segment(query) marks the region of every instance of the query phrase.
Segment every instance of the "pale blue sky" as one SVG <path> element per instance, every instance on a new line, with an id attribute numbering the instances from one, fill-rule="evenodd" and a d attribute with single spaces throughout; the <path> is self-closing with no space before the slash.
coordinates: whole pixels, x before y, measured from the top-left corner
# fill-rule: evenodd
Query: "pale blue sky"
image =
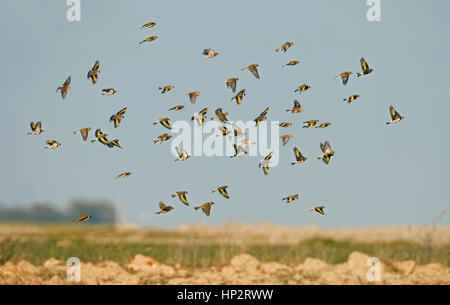
<path id="1" fill-rule="evenodd" d="M 313 224 L 330 227 L 429 223 L 441 210 L 450 206 L 446 189 L 450 164 L 445 153 L 450 149 L 447 115 L 450 110 L 448 95 L 450 55 L 448 36 L 450 1 L 381 1 L 381 22 L 367 22 L 365 1 L 119 1 L 81 0 L 81 22 L 67 22 L 65 1 L 10 1 L 2 1 L 0 13 L 0 98 L 4 111 L 0 122 L 2 145 L 0 185 L 0 202 L 10 205 L 26 205 L 38 201 L 50 201 L 62 208 L 74 197 L 110 200 L 121 203 L 125 221 L 147 226 L 165 227 L 194 222 L 218 223 L 238 221 L 253 223 L 267 221 L 291 225 Z M 173 162 L 169 143 L 154 145 L 152 140 L 167 130 L 151 124 L 156 118 L 168 116 L 173 120 L 190 119 L 193 113 L 207 106 L 210 114 L 219 107 L 230 113 L 230 120 L 253 120 L 266 106 L 270 106 L 269 119 L 293 122 L 294 126 L 285 130 L 295 137 L 281 150 L 279 163 L 266 178 L 258 167 L 259 157 L 234 160 L 229 158 L 192 158 L 184 162 Z M 110 149 L 97 143 L 84 142 L 71 132 L 86 126 L 101 128 L 113 138 L 119 138 L 124 149 Z M 215 204 L 209 218 L 171 198 L 170 193 L 187 189 L 190 205 L 213 200 Z M 248 96 L 240 106 L 229 100 L 233 95 L 223 82 L 227 77 L 240 77 L 238 87 L 247 89 Z M 316 158 L 320 153 L 319 143 L 328 139 L 336 153 L 328 167 Z M 333 123 L 327 129 L 302 129 L 301 122 L 315 118 Z M 400 124 L 385 126 L 389 119 L 388 108 L 391 103 L 406 118 Z M 94 86 L 85 76 L 97 58 L 101 62 L 99 81 Z M 72 75 L 72 88 L 63 102 L 55 91 L 68 76 Z M 126 106 L 128 110 L 119 128 L 114 129 L 109 121 L 111 114 Z M 375 72 L 362 78 L 355 78 L 363 55 Z M 294 145 L 300 148 L 308 160 L 303 165 L 291 166 Z M 165 215 L 154 215 L 159 200 L 173 205 L 176 209 Z M 44 134 L 27 136 L 31 120 L 43 122 Z M 252 63 L 261 64 L 260 80 L 240 69 Z M 286 114 L 294 99 L 299 99 L 305 111 L 297 115 Z M 354 72 L 346 87 L 332 77 L 347 70 Z M 229 185 L 230 201 L 210 191 L 223 184 Z M 325 204 L 328 215 L 324 216 L 305 211 L 316 204 Z M 64 145 L 53 151 L 43 149 L 47 139 L 56 139 Z M 221 54 L 210 61 L 202 57 L 203 48 L 213 48 Z M 196 104 L 191 106 L 185 94 L 194 90 L 202 91 Z M 301 97 L 292 91 L 303 82 L 313 87 Z M 286 40 L 296 44 L 284 54 L 274 52 Z M 288 205 L 280 198 L 300 192 L 300 200 Z M 173 83 L 176 89 L 162 96 L 157 87 Z M 118 89 L 116 96 L 101 96 L 101 89 L 110 87 Z M 116 180 L 115 176 L 126 169 L 134 173 L 127 180 Z M 138 45 L 139 41 L 151 35 L 160 36 L 155 42 Z M 187 107 L 178 113 L 167 112 L 168 108 L 181 103 Z M 348 105 L 342 99 L 355 93 L 362 97 Z M 139 29 L 147 21 L 156 21 L 156 27 L 148 30 Z M 293 58 L 302 62 L 290 68 L 280 66 Z M 441 223 L 450 224 L 449 216 Z"/>

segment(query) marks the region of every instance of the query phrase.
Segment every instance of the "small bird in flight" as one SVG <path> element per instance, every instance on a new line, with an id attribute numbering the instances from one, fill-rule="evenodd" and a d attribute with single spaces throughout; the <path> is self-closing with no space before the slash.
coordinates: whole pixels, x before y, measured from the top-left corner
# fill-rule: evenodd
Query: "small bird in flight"
<path id="1" fill-rule="evenodd" d="M 169 122 L 170 119 L 168 118 L 160 118 L 155 122 L 152 124 L 155 125 L 159 123 L 163 126 L 168 129 L 171 129 L 172 128 Z"/>
<path id="2" fill-rule="evenodd" d="M 369 74 L 375 70 L 369 68 L 369 66 L 363 57 L 360 61 L 361 64 L 362 72 L 358 72 L 357 75 L 357 77 L 361 77 L 360 76 Z"/>
<path id="3" fill-rule="evenodd" d="M 286 200 L 287 203 L 289 203 L 295 200 L 298 200 L 299 196 L 299 194 L 294 194 L 296 195 L 291 195 L 284 198 L 281 200 Z"/>
<path id="4" fill-rule="evenodd" d="M 283 135 L 279 137 L 281 138 L 283 142 L 283 146 L 285 146 L 293 136 L 291 135 Z"/>
<path id="5" fill-rule="evenodd" d="M 293 124 L 288 122 L 284 122 L 279 124 L 278 125 L 278 126 L 283 127 L 285 128 L 293 126 L 291 125 Z"/>
<path id="6" fill-rule="evenodd" d="M 142 29 L 146 28 L 147 29 L 154 27 L 156 24 L 155 22 L 149 22 L 145 24 L 140 28 Z"/>
<path id="7" fill-rule="evenodd" d="M 273 152 L 270 152 L 264 159 L 264 160 L 259 163 L 259 168 L 263 167 L 263 171 L 265 175 L 268 175 L 269 171 L 269 166 L 270 168 L 271 161 L 270 161 L 273 155 Z"/>
<path id="8" fill-rule="evenodd" d="M 221 133 L 218 135 L 216 136 L 225 136 L 229 134 L 230 133 L 232 132 L 229 130 L 228 129 L 226 126 L 219 126 L 218 128 Z"/>
<path id="9" fill-rule="evenodd" d="M 236 85 L 238 80 L 240 79 L 238 78 L 228 78 L 226 81 L 227 88 L 231 89 L 234 94 L 236 90 Z"/>
<path id="10" fill-rule="evenodd" d="M 269 107 L 267 107 L 258 117 L 254 119 L 255 123 L 255 126 L 258 126 L 260 122 L 265 120 L 267 119 L 266 114 L 268 113 L 269 109 Z"/>
<path id="11" fill-rule="evenodd" d="M 148 37 L 142 41 L 138 43 L 141 44 L 145 42 L 150 42 L 155 40 L 159 37 L 157 36 L 152 36 Z"/>
<path id="12" fill-rule="evenodd" d="M 173 111 L 171 110 L 175 111 L 178 111 L 184 108 L 186 106 L 181 105 L 177 105 L 177 106 L 172 107 L 167 111 Z"/>
<path id="13" fill-rule="evenodd" d="M 130 172 L 125 172 L 120 174 L 115 178 L 125 178 L 129 177 L 132 173 Z"/>
<path id="14" fill-rule="evenodd" d="M 235 155 L 231 156 L 231 158 L 236 157 L 240 157 L 244 156 L 249 153 L 243 148 L 243 147 L 239 145 L 233 144 L 233 146 L 235 150 Z"/>
<path id="15" fill-rule="evenodd" d="M 212 49 L 204 49 L 202 54 L 203 54 L 205 58 L 212 58 L 220 54 Z"/>
<path id="16" fill-rule="evenodd" d="M 171 206 L 169 206 L 165 205 L 161 200 L 159 203 L 159 205 L 160 211 L 156 212 L 155 214 L 167 213 L 168 212 L 173 209 L 175 209 Z"/>
<path id="17" fill-rule="evenodd" d="M 245 89 L 243 89 L 237 93 L 232 99 L 231 97 L 231 100 L 236 99 L 236 102 L 238 106 L 242 101 L 244 96 L 246 96 Z"/>
<path id="18" fill-rule="evenodd" d="M 348 101 L 346 102 L 350 103 L 357 99 L 358 97 L 359 99 L 359 95 L 357 94 L 355 94 L 347 98 L 344 98 L 343 101 Z"/>
<path id="19" fill-rule="evenodd" d="M 221 186 L 211 192 L 213 193 L 217 191 L 223 196 L 227 199 L 229 199 L 230 198 L 228 193 L 227 190 L 228 186 L 226 184 L 225 186 Z"/>
<path id="20" fill-rule="evenodd" d="M 305 125 L 304 124 L 303 128 L 309 128 L 314 126 L 320 121 L 318 120 L 311 120 L 303 122 Z"/>
<path id="21" fill-rule="evenodd" d="M 241 71 L 245 70 L 249 70 L 257 79 L 261 79 L 260 78 L 257 68 L 260 65 L 256 64 L 251 64 L 253 65 L 250 65 L 246 67 L 241 69 Z"/>
<path id="22" fill-rule="evenodd" d="M 107 89 L 102 89 L 102 93 L 103 91 L 102 95 L 113 95 L 117 93 L 117 91 L 113 88 L 105 88 Z"/>
<path id="23" fill-rule="evenodd" d="M 329 122 L 324 122 L 326 123 L 321 123 L 321 124 L 315 127 L 316 128 L 325 128 L 331 125 L 331 123 Z"/>
<path id="24" fill-rule="evenodd" d="M 176 150 L 179 157 L 177 157 L 179 158 L 174 160 L 177 161 L 183 161 L 189 158 L 190 156 L 187 152 L 187 151 L 182 148 L 178 147 L 175 147 Z"/>
<path id="25" fill-rule="evenodd" d="M 294 66 L 298 64 L 300 62 L 297 60 L 292 60 L 287 63 L 281 66 Z"/>
<path id="26" fill-rule="evenodd" d="M 325 143 L 320 143 L 320 147 L 322 151 L 322 155 L 317 159 L 322 159 L 325 164 L 328 164 L 330 161 L 331 155 L 332 157 L 335 153 L 331 148 L 331 147 L 328 141 L 323 142 Z"/>
<path id="27" fill-rule="evenodd" d="M 294 92 L 297 92 L 302 93 L 302 92 L 307 90 L 311 88 L 309 85 L 303 84 L 304 85 L 300 85 Z"/>
<path id="28" fill-rule="evenodd" d="M 92 143 L 98 141 L 105 145 L 110 142 L 106 139 L 107 134 L 102 133 L 100 128 L 95 131 L 95 136 L 94 140 L 91 140 Z"/>
<path id="29" fill-rule="evenodd" d="M 243 132 L 239 127 L 239 126 L 234 123 L 232 123 L 233 131 L 233 135 L 229 136 L 230 140 L 232 138 L 237 138 L 242 137 L 246 135 L 247 134 Z"/>
<path id="30" fill-rule="evenodd" d="M 295 148 L 293 149 L 296 160 L 295 162 L 291 163 L 292 165 L 299 164 L 300 164 L 306 161 L 307 159 L 307 158 L 303 156 L 297 147 L 293 147 Z"/>
<path id="31" fill-rule="evenodd" d="M 199 206 L 194 207 L 195 210 L 202 209 L 203 213 L 207 216 L 211 215 L 210 214 L 211 206 L 215 203 L 213 202 L 208 202 L 206 203 L 205 203 Z"/>
<path id="32" fill-rule="evenodd" d="M 314 211 L 323 215 L 326 215 L 324 211 L 325 207 L 323 206 L 318 206 L 313 208 L 312 208 L 308 211 Z"/>
<path id="33" fill-rule="evenodd" d="M 197 121 L 198 125 L 201 126 L 206 118 L 207 108 L 203 108 L 198 114 L 194 115 L 191 119 L 191 121 Z"/>
<path id="34" fill-rule="evenodd" d="M 257 144 L 249 139 L 243 139 L 242 141 L 243 147 L 250 147 L 254 145 L 255 144 Z"/>
<path id="35" fill-rule="evenodd" d="M 214 118 L 218 118 L 221 122 L 226 124 L 228 123 L 228 119 L 227 118 L 228 112 L 224 112 L 223 113 L 222 108 L 217 108 L 215 111 L 216 116 L 210 120 L 214 120 Z"/>
<path id="36" fill-rule="evenodd" d="M 94 65 L 92 69 L 89 71 L 87 75 L 87 79 L 91 78 L 93 84 L 95 84 L 97 81 L 99 73 L 100 75 L 99 64 L 100 66 L 99 60 L 97 60 Z"/>
<path id="37" fill-rule="evenodd" d="M 184 204 L 187 206 L 189 206 L 189 204 L 187 200 L 186 195 L 189 192 L 185 191 L 176 191 L 176 194 L 171 194 L 172 199 L 173 198 L 178 196 L 179 200 Z"/>
<path id="38" fill-rule="evenodd" d="M 42 125 L 41 121 L 39 121 L 35 124 L 32 120 L 32 122 L 30 122 L 31 131 L 33 132 L 27 134 L 37 135 L 43 132 L 45 132 L 44 131 L 41 126 Z"/>
<path id="39" fill-rule="evenodd" d="M 169 85 L 162 87 L 158 87 L 159 90 L 162 90 L 161 94 L 167 93 L 169 91 L 175 88 L 173 85 Z"/>
<path id="40" fill-rule="evenodd" d="M 191 104 L 195 104 L 197 98 L 200 94 L 200 92 L 198 91 L 194 91 L 187 94 L 189 96 Z"/>
<path id="41" fill-rule="evenodd" d="M 87 128 L 83 128 L 73 132 L 74 134 L 74 135 L 79 132 L 82 136 L 82 138 L 85 142 L 86 141 L 88 137 L 88 132 L 92 129 L 89 127 L 85 127 Z"/>
<path id="42" fill-rule="evenodd" d="M 343 79 L 342 80 L 343 85 L 346 85 L 348 81 L 349 77 L 352 73 L 353 72 L 347 71 L 349 72 L 344 72 L 335 77 L 335 79 L 339 78 Z"/>
<path id="43" fill-rule="evenodd" d="M 391 120 L 390 122 L 386 122 L 386 124 L 394 124 L 400 122 L 400 121 L 405 118 L 401 116 L 395 109 L 392 105 L 389 107 L 389 111 L 391 116 Z"/>
<path id="44" fill-rule="evenodd" d="M 292 42 L 285 42 L 281 47 L 276 49 L 276 52 L 278 52 L 282 50 L 285 52 L 292 46 L 295 44 Z"/>
<path id="45" fill-rule="evenodd" d="M 65 98 L 68 92 L 71 88 L 70 86 L 71 80 L 71 76 L 69 76 L 65 82 L 64 82 L 62 86 L 57 88 L 56 92 L 61 91 L 61 95 L 62 99 L 66 99 Z"/>
<path id="46" fill-rule="evenodd" d="M 43 148 L 47 148 L 54 149 L 60 146 L 61 146 L 61 144 L 54 140 L 50 140 L 46 141 L 47 146 Z"/>
<path id="47" fill-rule="evenodd" d="M 159 143 L 161 143 L 170 139 L 172 136 L 166 133 L 165 133 L 161 135 L 155 140 L 153 140 L 153 142 L 154 144 Z"/>
<path id="48" fill-rule="evenodd" d="M 78 223 L 84 221 L 88 221 L 91 217 L 91 216 L 84 213 L 80 214 L 79 214 L 77 218 L 73 220 L 74 223 Z"/>
<path id="49" fill-rule="evenodd" d="M 292 109 L 287 109 L 286 112 L 295 113 L 299 113 L 303 112 L 303 108 L 302 110 L 300 103 L 296 100 L 293 101 L 294 105 Z"/>
<path id="50" fill-rule="evenodd" d="M 124 117 L 124 115 L 127 109 L 127 107 L 125 107 L 119 111 L 115 114 L 110 117 L 110 122 L 114 122 L 114 126 L 116 129 L 119 125 L 121 121 Z"/>

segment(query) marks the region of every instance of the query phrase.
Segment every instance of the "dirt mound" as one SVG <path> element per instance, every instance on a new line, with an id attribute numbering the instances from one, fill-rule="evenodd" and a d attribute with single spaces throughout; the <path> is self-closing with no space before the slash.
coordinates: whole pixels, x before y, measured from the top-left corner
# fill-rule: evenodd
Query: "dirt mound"
<path id="1" fill-rule="evenodd" d="M 419 266 L 413 261 L 408 261 L 389 263 L 380 262 L 360 252 L 354 252 L 349 255 L 347 262 L 335 265 L 331 265 L 317 259 L 307 258 L 303 263 L 296 266 L 282 264 L 277 262 L 261 262 L 251 255 L 243 254 L 233 257 L 228 265 L 222 267 L 196 268 L 186 268 L 179 265 L 171 266 L 160 263 L 153 258 L 137 255 L 127 264 L 123 266 L 111 261 L 107 261 L 95 264 L 89 263 L 81 263 L 80 283 L 67 281 L 67 272 L 70 267 L 52 257 L 39 266 L 35 266 L 26 261 L 21 261 L 16 264 L 8 262 L 0 267 L 0 284 L 86 284 L 90 285 L 99 284 L 450 284 L 450 268 L 436 263 Z M 376 262 L 379 262 L 380 281 L 370 281 L 370 270 L 376 270 Z M 372 276 L 376 280 L 376 273 Z"/>

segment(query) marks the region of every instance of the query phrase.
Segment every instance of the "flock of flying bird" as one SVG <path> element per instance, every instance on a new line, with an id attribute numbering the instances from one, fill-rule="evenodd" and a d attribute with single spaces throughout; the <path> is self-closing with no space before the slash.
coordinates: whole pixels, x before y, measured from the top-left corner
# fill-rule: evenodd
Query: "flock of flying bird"
<path id="1" fill-rule="evenodd" d="M 224 125 L 219 127 L 220 134 L 217 136 L 228 136 L 234 138 L 244 137 L 247 135 L 234 123 L 227 120 L 228 113 L 222 111 L 221 107 L 215 110 L 215 117 L 210 120 L 219 119 Z M 121 148 L 118 139 L 108 140 L 108 135 L 97 129 L 91 142 L 98 142 L 110 148 L 116 147 Z M 319 144 L 322 154 L 317 158 L 328 164 L 335 153 L 332 149 L 329 141 Z M 249 139 L 243 139 L 241 145 L 234 144 L 235 153 L 232 157 L 241 157 L 247 155 L 245 148 L 256 144 Z M 100 63 L 97 59 L 92 69 L 88 72 L 87 77 L 95 85 L 100 73 Z M 125 107 L 110 117 L 110 121 L 116 129 L 124 118 L 127 108 Z M 331 125 L 330 121 L 319 124 L 319 120 L 310 120 L 304 122 L 303 128 L 325 128 Z M 263 169 L 264 174 L 268 175 L 272 157 L 274 152 L 270 152 L 258 165 Z M 62 100 L 65 99 L 70 89 L 71 77 L 69 76 L 61 87 L 57 88 L 56 92 L 60 91 Z M 374 71 L 370 68 L 365 59 L 360 58 L 362 72 L 356 73 L 357 77 L 368 75 Z M 30 123 L 31 131 L 27 134 L 38 135 L 44 132 L 41 121 Z M 394 124 L 399 122 L 404 118 L 390 105 L 389 112 L 392 120 L 385 124 Z M 304 163 L 307 159 L 296 146 L 293 149 L 295 160 L 292 165 Z M 190 119 L 202 125 L 206 119 L 207 107 Z M 171 193 L 172 198 L 177 197 L 184 205 L 189 206 L 187 198 L 187 191 L 176 191 L 175 195 Z M 195 211 L 201 208 L 205 215 L 210 216 L 211 206 L 215 203 L 211 201 L 194 207 Z M 226 79 L 226 86 L 235 94 L 239 78 L 235 77 Z M 190 156 L 187 151 L 180 147 L 176 147 L 178 157 L 175 161 L 186 161 Z M 250 71 L 256 79 L 260 79 L 258 64 L 252 64 L 241 69 Z M 287 113 L 299 113 L 304 112 L 299 102 L 295 99 L 292 109 L 286 109 Z M 246 94 L 244 88 L 230 99 L 236 101 L 237 105 L 241 104 Z M 344 87 L 348 82 L 352 72 L 348 71 L 338 74 L 335 79 L 341 78 Z M 175 208 L 160 201 L 158 205 L 160 210 L 156 214 L 166 213 Z M 152 124 L 159 124 L 170 130 L 170 118 L 164 117 L 157 120 Z M 87 142 L 90 126 L 74 131 L 74 134 L 80 133 L 83 140 Z M 211 192 L 218 192 L 227 199 L 231 198 L 227 191 L 228 186 L 224 185 L 217 188 Z M 172 136 L 167 133 L 163 133 L 154 140 L 154 144 L 168 141 Z M 254 121 L 257 127 L 261 121 L 267 120 L 268 106 Z M 47 140 L 45 148 L 55 149 L 62 145 L 57 140 Z M 203 54 L 205 58 L 212 58 L 220 54 L 212 49 L 204 49 Z M 199 90 L 187 93 L 191 103 L 195 104 L 197 98 L 200 94 Z M 275 52 L 285 52 L 295 44 L 292 42 L 286 42 Z M 92 217 L 84 213 L 72 221 L 76 223 L 88 220 Z M 162 95 L 175 88 L 172 84 L 158 88 Z M 288 203 L 299 199 L 299 193 L 282 198 Z M 118 92 L 113 88 L 102 89 L 102 95 L 113 95 Z M 301 93 L 311 88 L 308 84 L 302 84 L 294 92 Z M 321 205 L 309 209 L 325 215 L 325 206 Z M 293 135 L 280 135 L 284 147 Z M 155 41 L 159 37 L 153 35 L 143 40 L 139 44 Z M 143 25 L 141 29 L 149 29 L 155 26 L 156 22 L 150 22 Z M 352 103 L 360 96 L 355 94 L 343 100 Z M 177 105 L 169 109 L 169 111 L 179 111 L 183 109 L 184 105 Z M 294 66 L 298 64 L 299 60 L 292 60 L 282 66 Z M 128 178 L 132 172 L 125 172 L 118 175 L 117 178 Z M 293 123 L 283 122 L 278 125 L 284 128 L 291 127 Z"/>

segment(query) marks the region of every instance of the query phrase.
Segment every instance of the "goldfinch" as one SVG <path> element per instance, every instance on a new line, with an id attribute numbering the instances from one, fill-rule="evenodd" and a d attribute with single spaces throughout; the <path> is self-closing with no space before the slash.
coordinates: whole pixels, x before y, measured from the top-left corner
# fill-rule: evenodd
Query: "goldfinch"
<path id="1" fill-rule="evenodd" d="M 212 58 L 220 54 L 212 49 L 204 49 L 202 54 L 203 54 L 205 58 Z"/>
<path id="2" fill-rule="evenodd" d="M 99 73 L 100 75 L 99 64 L 100 66 L 99 60 L 97 60 L 94 65 L 92 69 L 89 71 L 87 75 L 87 79 L 91 78 L 93 84 L 95 84 L 97 81 Z"/>
<path id="3" fill-rule="evenodd" d="M 273 152 L 270 152 L 264 159 L 264 160 L 259 163 L 259 168 L 263 167 L 263 171 L 265 175 L 268 175 L 269 171 L 269 166 L 270 168 L 271 161 L 270 161 L 273 155 Z"/>
<path id="4" fill-rule="evenodd" d="M 266 114 L 268 113 L 269 109 L 269 107 L 267 107 L 255 120 L 254 118 L 255 124 L 255 126 L 258 126 L 260 122 L 265 120 L 267 119 Z"/>
<path id="5" fill-rule="evenodd" d="M 246 96 L 245 89 L 242 89 L 241 91 L 236 94 L 232 99 L 231 97 L 231 100 L 236 99 L 236 102 L 238 106 L 241 102 L 242 104 L 243 97 Z"/>
<path id="6" fill-rule="evenodd" d="M 309 128 L 314 126 L 320 121 L 318 120 L 311 120 L 303 122 L 305 125 L 304 124 L 303 128 Z"/>
<path id="7" fill-rule="evenodd" d="M 386 124 L 394 124 L 400 122 L 400 121 L 405 118 L 399 114 L 392 105 L 389 107 L 389 111 L 391 116 L 391 120 L 390 122 L 386 122 Z"/>
<path id="8" fill-rule="evenodd" d="M 229 199 L 230 198 L 228 193 L 227 190 L 228 186 L 226 184 L 225 186 L 221 186 L 211 192 L 213 193 L 217 191 L 224 197 L 227 199 Z"/>
<path id="9" fill-rule="evenodd" d="M 191 121 L 197 121 L 198 125 L 201 126 L 206 119 L 207 108 L 203 108 L 198 114 L 194 115 L 191 119 Z"/>
<path id="10" fill-rule="evenodd" d="M 163 126 L 168 129 L 171 129 L 172 128 L 169 122 L 170 119 L 168 118 L 160 118 L 155 122 L 152 124 L 155 125 L 159 123 Z"/>
<path id="11" fill-rule="evenodd" d="M 129 172 L 125 172 L 120 174 L 116 177 L 116 179 L 119 178 L 126 178 L 128 177 L 133 173 Z"/>
<path id="12" fill-rule="evenodd" d="M 361 77 L 360 76 L 369 74 L 374 71 L 373 69 L 369 68 L 369 66 L 365 60 L 366 59 L 362 58 L 360 60 L 362 71 L 357 73 L 357 77 Z"/>
<path id="13" fill-rule="evenodd" d="M 344 98 L 343 101 L 348 101 L 346 102 L 350 103 L 357 99 L 358 97 L 359 99 L 359 95 L 357 94 L 355 94 L 347 98 Z"/>
<path id="14" fill-rule="evenodd" d="M 102 89 L 102 95 L 113 95 L 117 93 L 117 91 L 113 88 L 105 88 L 107 89 Z"/>
<path id="15" fill-rule="evenodd" d="M 314 211 L 323 215 L 326 215 L 324 211 L 325 207 L 323 206 L 316 206 L 318 207 L 314 207 L 309 210 L 310 211 Z"/>
<path id="16" fill-rule="evenodd" d="M 298 200 L 299 196 L 299 194 L 294 194 L 296 195 L 291 195 L 284 198 L 281 200 L 286 200 L 287 203 L 290 203 L 295 200 Z"/>
<path id="17" fill-rule="evenodd" d="M 235 155 L 231 156 L 231 158 L 236 157 L 240 157 L 244 156 L 249 152 L 245 151 L 245 150 L 242 146 L 234 144 L 233 146 L 235 150 Z"/>
<path id="18" fill-rule="evenodd" d="M 298 92 L 301 93 L 311 88 L 309 85 L 303 84 L 304 85 L 300 85 L 294 92 Z"/>
<path id="19" fill-rule="evenodd" d="M 293 147 L 295 148 L 293 149 L 296 160 L 295 162 L 291 163 L 292 165 L 299 164 L 300 164 L 306 161 L 307 159 L 307 158 L 303 156 L 297 147 Z"/>
<path id="20" fill-rule="evenodd" d="M 187 151 L 182 148 L 178 147 L 175 147 L 176 150 L 179 157 L 177 157 L 179 158 L 174 160 L 177 161 L 183 161 L 189 158 L 190 156 L 187 152 Z"/>
<path id="21" fill-rule="evenodd" d="M 46 141 L 47 146 L 43 148 L 47 148 L 54 149 L 60 146 L 61 146 L 61 144 L 54 140 L 50 140 Z"/>
<path id="22" fill-rule="evenodd" d="M 189 206 L 189 205 L 186 195 L 189 192 L 185 191 L 176 191 L 176 194 L 171 194 L 171 198 L 178 197 L 181 202 L 187 206 Z"/>
<path id="23" fill-rule="evenodd" d="M 331 148 L 331 147 L 328 141 L 323 142 L 325 143 L 320 143 L 320 147 L 322 151 L 322 155 L 317 159 L 322 159 L 325 164 L 328 164 L 330 161 L 331 155 L 332 157 L 335 153 Z"/>
<path id="24" fill-rule="evenodd" d="M 125 107 L 119 111 L 115 114 L 110 117 L 110 122 L 112 122 L 114 123 L 114 127 L 117 128 L 119 125 L 121 121 L 124 117 L 124 115 L 127 109 L 127 107 Z"/>
<path id="25" fill-rule="evenodd" d="M 31 132 L 27 134 L 32 135 L 37 135 L 43 132 L 44 132 L 41 125 L 42 125 L 41 121 L 39 121 L 35 124 L 32 120 L 32 122 L 30 122 Z"/>
<path id="26" fill-rule="evenodd" d="M 153 140 L 153 142 L 154 144 L 159 143 L 161 143 L 170 139 L 172 136 L 166 133 L 165 133 L 161 135 L 155 140 Z"/>
<path id="27" fill-rule="evenodd" d="M 162 90 L 161 93 L 162 94 L 166 93 L 171 90 L 175 88 L 173 85 L 169 85 L 162 87 L 158 87 L 159 90 Z"/>
<path id="28" fill-rule="evenodd" d="M 329 122 L 324 122 L 326 123 L 321 123 L 321 124 L 315 127 L 316 128 L 325 128 L 331 125 L 331 123 Z"/>

